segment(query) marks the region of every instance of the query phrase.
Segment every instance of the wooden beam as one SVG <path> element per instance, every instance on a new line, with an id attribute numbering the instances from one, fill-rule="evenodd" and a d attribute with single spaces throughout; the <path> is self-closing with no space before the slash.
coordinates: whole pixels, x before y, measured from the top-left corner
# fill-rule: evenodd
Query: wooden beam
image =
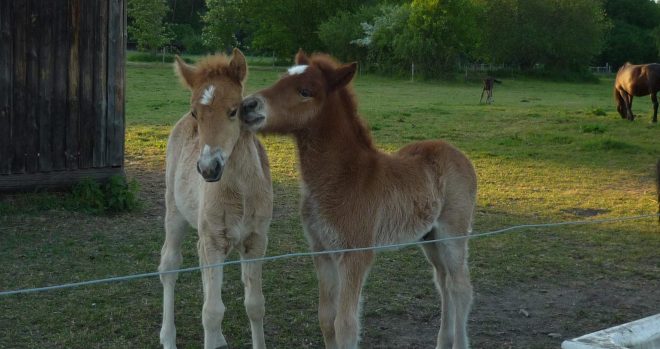
<path id="1" fill-rule="evenodd" d="M 72 171 L 54 171 L 45 173 L 0 175 L 0 192 L 37 191 L 35 190 L 65 188 L 71 186 L 85 178 L 89 178 L 100 181 L 104 181 L 114 175 L 125 175 L 123 167 L 109 167 L 111 168 L 87 169 L 80 169 Z"/>

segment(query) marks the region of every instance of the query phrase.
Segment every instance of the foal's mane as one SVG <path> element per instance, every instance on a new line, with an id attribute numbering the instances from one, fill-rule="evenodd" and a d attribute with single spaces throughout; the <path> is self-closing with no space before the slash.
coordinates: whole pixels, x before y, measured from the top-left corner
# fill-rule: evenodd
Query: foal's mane
<path id="1" fill-rule="evenodd" d="M 357 111 L 357 103 L 351 82 L 346 85 L 333 92 L 338 94 L 341 105 L 343 105 L 346 112 L 345 116 L 349 122 L 350 127 L 354 130 L 357 140 L 362 144 L 370 148 L 374 148 L 372 138 L 367 124 L 359 115 Z M 322 53 L 314 53 L 310 58 L 310 65 L 314 65 L 323 71 L 333 71 L 341 66 L 338 61 L 329 55 Z"/>
<path id="2" fill-rule="evenodd" d="M 203 58 L 194 65 L 195 69 L 195 85 L 197 86 L 206 81 L 219 77 L 228 77 L 241 85 L 241 81 L 235 78 L 230 68 L 230 57 L 224 54 L 217 54 L 215 55 L 210 55 Z"/>

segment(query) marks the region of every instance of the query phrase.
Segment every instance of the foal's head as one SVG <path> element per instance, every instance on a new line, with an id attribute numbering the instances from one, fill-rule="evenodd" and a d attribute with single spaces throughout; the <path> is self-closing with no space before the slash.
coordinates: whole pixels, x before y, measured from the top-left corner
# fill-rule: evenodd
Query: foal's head
<path id="1" fill-rule="evenodd" d="M 245 99 L 241 106 L 241 117 L 243 121 L 256 127 L 264 127 L 275 132 L 294 132 L 303 128 L 318 116 L 324 108 L 329 96 L 350 83 L 356 71 L 357 63 L 340 65 L 327 55 L 319 54 L 314 55 L 310 58 L 302 50 L 297 53 L 295 59 L 296 65 L 288 69 L 287 73 L 271 87 L 262 90 Z"/>
<path id="2" fill-rule="evenodd" d="M 209 56 L 195 65 L 188 65 L 177 56 L 175 65 L 175 69 L 182 82 L 191 92 L 190 109 L 190 116 L 196 120 L 200 143 L 200 153 L 196 168 L 206 181 L 211 182 L 218 181 L 221 177 L 225 163 L 229 157 L 240 135 L 241 127 L 237 112 L 242 99 L 243 83 L 247 74 L 247 64 L 244 56 L 239 49 L 234 49 L 231 59 L 224 55 Z"/>

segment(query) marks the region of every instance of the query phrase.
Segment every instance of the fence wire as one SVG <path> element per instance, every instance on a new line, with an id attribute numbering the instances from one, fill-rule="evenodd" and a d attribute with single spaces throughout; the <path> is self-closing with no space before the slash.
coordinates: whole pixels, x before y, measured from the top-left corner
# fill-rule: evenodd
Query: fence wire
<path id="1" fill-rule="evenodd" d="M 425 240 L 403 243 L 356 248 L 306 252 L 301 252 L 270 256 L 252 259 L 230 260 L 220 263 L 203 266 L 192 267 L 160 272 L 150 272 L 77 282 L 41 287 L 20 289 L 5 291 L 0 291 L 0 297 L 14 295 L 57 290 L 115 282 L 121 282 L 175 273 L 183 273 L 244 263 L 267 262 L 290 258 L 309 257 L 323 255 L 367 251 L 395 250 L 407 247 L 453 240 L 464 239 L 471 239 L 508 233 L 516 230 L 536 228 L 545 228 L 574 225 L 583 225 L 600 224 L 639 220 L 654 217 L 660 217 L 660 213 L 642 215 L 592 220 L 570 221 L 564 222 L 533 224 L 525 224 L 512 226 L 487 232 L 471 234 L 467 236 L 460 236 L 429 240 Z"/>

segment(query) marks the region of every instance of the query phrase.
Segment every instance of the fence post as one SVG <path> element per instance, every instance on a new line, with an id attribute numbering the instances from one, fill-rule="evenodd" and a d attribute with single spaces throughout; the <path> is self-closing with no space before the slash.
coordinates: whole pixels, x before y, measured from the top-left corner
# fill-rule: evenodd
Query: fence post
<path id="1" fill-rule="evenodd" d="M 415 70 L 414 63 L 413 61 L 411 64 L 411 82 L 414 81 L 414 74 Z"/>

